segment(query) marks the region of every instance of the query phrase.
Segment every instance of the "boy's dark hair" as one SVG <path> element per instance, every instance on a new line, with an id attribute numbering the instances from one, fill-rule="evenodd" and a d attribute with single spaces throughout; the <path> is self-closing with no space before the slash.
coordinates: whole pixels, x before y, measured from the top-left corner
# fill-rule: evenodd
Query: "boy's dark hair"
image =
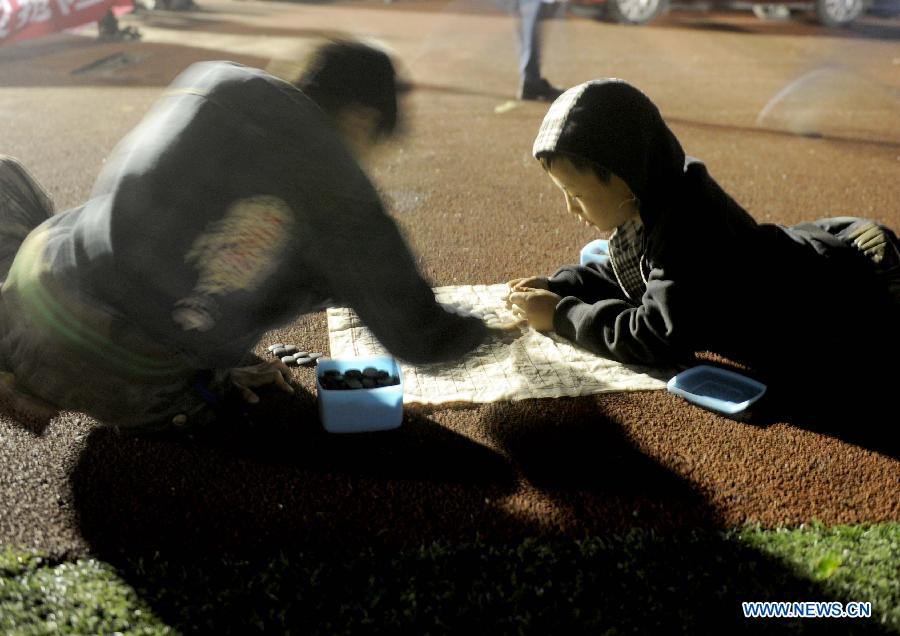
<path id="1" fill-rule="evenodd" d="M 399 83 L 393 63 L 385 52 L 359 42 L 349 41 L 334 41 L 319 47 L 314 54 L 295 85 L 330 115 L 334 116 L 344 107 L 355 104 L 373 108 L 379 113 L 376 132 L 380 136 L 391 136 L 398 128 L 398 93 L 408 90 L 405 84 Z"/>
<path id="2" fill-rule="evenodd" d="M 555 158 L 560 157 L 565 157 L 572 163 L 574 167 L 580 171 L 584 171 L 590 169 L 599 179 L 602 183 L 609 183 L 612 175 L 611 171 L 592 161 L 576 155 L 565 153 L 543 152 L 536 157 L 545 171 L 549 171 Z"/>

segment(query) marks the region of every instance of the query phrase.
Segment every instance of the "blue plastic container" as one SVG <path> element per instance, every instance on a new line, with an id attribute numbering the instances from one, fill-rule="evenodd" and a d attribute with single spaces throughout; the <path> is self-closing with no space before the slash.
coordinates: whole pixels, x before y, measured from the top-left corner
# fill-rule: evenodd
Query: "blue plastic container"
<path id="1" fill-rule="evenodd" d="M 381 431 L 399 427 L 403 420 L 403 379 L 401 370 L 395 359 L 389 356 L 374 356 L 370 357 L 331 359 L 319 359 L 317 367 L 317 389 L 320 420 L 327 431 L 333 433 L 347 433 Z M 323 387 L 321 381 L 322 375 L 329 370 L 336 370 L 342 372 L 352 369 L 362 370 L 368 367 L 373 367 L 397 376 L 401 381 L 398 385 L 365 389 L 330 390 Z"/>
<path id="2" fill-rule="evenodd" d="M 737 416 L 744 412 L 766 392 L 766 385 L 733 371 L 708 365 L 700 365 L 681 372 L 667 382 L 667 390 L 701 407 L 730 416 Z"/>
<path id="3" fill-rule="evenodd" d="M 591 263 L 604 264 L 609 258 L 609 240 L 597 239 L 586 244 L 582 249 L 580 253 L 580 265 L 585 266 Z"/>

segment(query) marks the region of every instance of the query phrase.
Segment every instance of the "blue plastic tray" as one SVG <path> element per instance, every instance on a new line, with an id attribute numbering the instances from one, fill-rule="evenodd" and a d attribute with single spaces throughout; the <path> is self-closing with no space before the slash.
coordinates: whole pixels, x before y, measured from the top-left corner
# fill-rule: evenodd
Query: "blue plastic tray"
<path id="1" fill-rule="evenodd" d="M 699 365 L 678 374 L 668 381 L 666 389 L 701 407 L 728 415 L 736 415 L 746 410 L 766 392 L 766 385 L 735 372 L 708 365 Z"/>
<path id="2" fill-rule="evenodd" d="M 332 433 L 346 433 L 380 431 L 399 427 L 403 420 L 403 379 L 400 367 L 394 358 L 387 356 L 332 359 L 319 359 L 317 367 L 317 388 L 320 419 L 325 429 Z M 361 370 L 371 366 L 397 376 L 401 380 L 399 385 L 368 389 L 330 390 L 322 387 L 321 378 L 325 371 L 332 369 L 343 372 L 353 368 Z"/>

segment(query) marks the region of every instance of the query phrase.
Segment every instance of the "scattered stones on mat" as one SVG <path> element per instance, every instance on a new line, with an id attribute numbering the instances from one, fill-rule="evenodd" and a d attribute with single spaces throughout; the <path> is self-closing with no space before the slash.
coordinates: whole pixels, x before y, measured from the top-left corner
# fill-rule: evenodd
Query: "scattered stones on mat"
<path id="1" fill-rule="evenodd" d="M 370 389 L 399 385 L 399 376 L 393 376 L 386 371 L 377 369 L 373 367 L 368 367 L 361 371 L 357 369 L 349 369 L 343 373 L 333 369 L 325 371 L 320 377 L 320 382 L 325 389 L 334 390 Z"/>
<path id="2" fill-rule="evenodd" d="M 280 343 L 275 343 L 266 348 L 268 352 L 289 366 L 305 366 L 315 364 L 318 359 L 325 355 L 321 352 L 309 352 L 301 350 L 296 345 Z"/>

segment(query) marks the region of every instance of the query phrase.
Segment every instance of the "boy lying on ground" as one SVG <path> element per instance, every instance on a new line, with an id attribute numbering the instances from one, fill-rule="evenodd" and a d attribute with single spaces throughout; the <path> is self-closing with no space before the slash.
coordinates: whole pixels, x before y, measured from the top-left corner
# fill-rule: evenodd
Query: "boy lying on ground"
<path id="1" fill-rule="evenodd" d="M 875 222 L 853 217 L 827 218 L 790 227 L 758 223 L 715 182 L 701 162 L 687 156 L 652 102 L 641 92 L 623 81 L 600 79 L 571 88 L 553 103 L 540 128 L 532 152 L 564 195 L 568 210 L 602 231 L 613 230 L 606 263 L 563 267 L 550 277 L 529 277 L 510 281 L 509 306 L 539 330 L 552 331 L 600 355 L 628 363 L 651 365 L 690 364 L 695 352 L 709 351 L 752 367 L 771 381 L 815 399 L 841 387 L 869 388 L 897 373 L 878 369 L 897 362 L 900 318 L 900 242 L 891 230 Z"/>

